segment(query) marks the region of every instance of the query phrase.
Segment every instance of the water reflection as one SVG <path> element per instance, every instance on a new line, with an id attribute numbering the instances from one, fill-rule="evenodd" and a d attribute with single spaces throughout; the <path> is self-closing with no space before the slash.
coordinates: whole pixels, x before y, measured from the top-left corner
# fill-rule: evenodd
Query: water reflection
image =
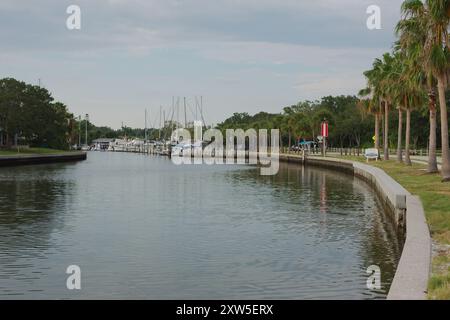
<path id="1" fill-rule="evenodd" d="M 2 272 L 0 272 L 0 294 L 6 294 L 10 295 L 21 294 L 24 288 L 16 288 L 15 283 L 19 283 L 23 286 L 27 286 L 33 291 L 40 291 L 35 285 L 35 281 L 38 281 L 48 268 L 44 265 L 39 265 L 39 261 L 46 260 L 48 251 L 61 249 L 55 247 L 51 240 L 51 235 L 62 229 L 65 224 L 64 219 L 64 213 L 66 205 L 71 202 L 71 191 L 74 183 L 69 179 L 55 179 L 60 173 L 66 171 L 71 165 L 63 165 L 33 166 L 17 168 L 3 168 L 0 172 L 0 257 Z"/>
<path id="2" fill-rule="evenodd" d="M 43 165 L 0 170 L 0 298 L 123 298 L 162 299 L 224 299 L 383 298 L 387 292 L 401 249 L 397 238 L 370 188 L 362 182 L 344 174 L 299 166 L 283 166 L 277 176 L 263 177 L 256 168 L 229 166 L 175 166 L 165 159 L 130 154 L 110 153 L 90 153 L 87 161 L 73 164 Z M 82 291 L 70 292 L 65 287 L 65 267 L 76 263 L 83 269 Z M 374 263 L 382 268 L 383 289 L 378 292 L 368 291 L 365 287 L 367 275 L 364 270 Z"/>
<path id="3" fill-rule="evenodd" d="M 269 203 L 278 203 L 283 200 L 286 211 L 273 208 L 272 213 L 276 212 L 276 218 L 271 222 L 279 224 L 282 220 L 280 215 L 284 212 L 289 213 L 285 222 L 281 225 L 285 227 L 284 232 L 294 229 L 312 239 L 314 249 L 307 258 L 308 266 L 317 256 L 321 257 L 310 272 L 320 274 L 323 267 L 323 274 L 327 274 L 325 269 L 333 270 L 338 269 L 337 273 L 331 273 L 314 283 L 315 287 L 308 290 L 308 295 L 326 298 L 340 297 L 337 293 L 341 291 L 348 297 L 346 291 L 360 290 L 361 296 L 353 298 L 382 298 L 389 290 L 401 252 L 404 239 L 398 235 L 390 217 L 366 183 L 351 176 L 324 169 L 311 168 L 295 165 L 282 165 L 279 175 L 272 177 L 263 177 L 252 171 L 230 173 L 229 182 L 238 181 L 235 187 L 243 184 L 248 188 L 253 182 L 268 186 L 266 196 L 271 198 Z M 372 265 L 377 265 L 381 268 L 382 289 L 376 292 L 364 289 L 361 283 L 367 279 L 366 269 Z M 302 257 L 304 248 L 300 243 L 298 248 Z M 350 262 L 355 254 L 360 261 Z M 341 281 L 339 289 L 332 288 Z M 305 265 L 298 265 L 299 269 L 305 269 Z M 318 255 L 316 250 L 323 254 Z M 336 281 L 336 277 L 342 280 Z"/>

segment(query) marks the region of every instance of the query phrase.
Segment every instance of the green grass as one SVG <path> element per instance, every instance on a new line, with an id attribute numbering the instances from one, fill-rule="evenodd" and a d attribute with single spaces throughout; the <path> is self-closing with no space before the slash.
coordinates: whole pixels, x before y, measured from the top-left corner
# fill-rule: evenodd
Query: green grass
<path id="1" fill-rule="evenodd" d="M 21 148 L 19 149 L 13 148 L 9 149 L 0 149 L 0 156 L 11 156 L 28 155 L 32 155 L 39 154 L 37 155 L 54 154 L 60 154 L 65 153 L 70 151 L 59 150 L 46 148 Z"/>
<path id="2" fill-rule="evenodd" d="M 389 161 L 371 161 L 370 165 L 378 167 L 382 169 L 412 194 L 419 196 L 423 205 L 433 241 L 438 252 L 433 258 L 432 271 L 432 276 L 429 283 L 429 299 L 450 299 L 450 183 L 442 183 L 440 174 L 430 174 L 426 172 L 426 166 L 421 164 L 415 164 L 407 166 L 392 160 Z M 334 155 L 331 157 L 341 158 L 355 161 L 366 162 L 363 157 Z"/>

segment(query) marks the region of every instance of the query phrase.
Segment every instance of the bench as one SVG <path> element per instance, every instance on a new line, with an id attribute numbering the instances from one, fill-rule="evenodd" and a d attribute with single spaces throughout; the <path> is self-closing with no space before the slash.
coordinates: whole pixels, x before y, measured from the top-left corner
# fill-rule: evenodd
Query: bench
<path id="1" fill-rule="evenodd" d="M 364 156 L 366 159 L 368 163 L 370 159 L 375 159 L 377 161 L 379 157 L 379 153 L 378 149 L 372 148 L 368 148 L 370 149 L 365 149 Z"/>

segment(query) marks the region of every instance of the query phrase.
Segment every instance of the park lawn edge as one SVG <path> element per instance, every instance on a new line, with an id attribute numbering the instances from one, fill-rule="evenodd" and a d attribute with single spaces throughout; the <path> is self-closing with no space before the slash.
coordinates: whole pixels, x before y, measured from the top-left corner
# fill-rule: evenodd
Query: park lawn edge
<path id="1" fill-rule="evenodd" d="M 11 156 L 30 155 L 56 155 L 73 152 L 74 151 L 68 150 L 62 150 L 47 148 L 30 148 L 26 147 L 28 148 L 18 148 L 0 149 L 0 157 L 3 156 Z"/>

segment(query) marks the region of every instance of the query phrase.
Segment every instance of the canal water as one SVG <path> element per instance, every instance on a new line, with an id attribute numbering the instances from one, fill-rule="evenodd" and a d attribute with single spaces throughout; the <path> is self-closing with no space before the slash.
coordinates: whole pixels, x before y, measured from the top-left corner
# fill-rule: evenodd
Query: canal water
<path id="1" fill-rule="evenodd" d="M 386 297 L 401 251 L 401 244 L 378 200 L 368 185 L 348 175 L 328 170 L 283 164 L 277 177 L 260 176 L 257 168 L 246 166 L 175 166 L 167 158 L 123 153 L 90 152 L 86 162 L 0 168 L 0 299 L 93 299 L 97 298 L 116 299 L 378 299 Z M 81 290 L 68 290 L 66 286 L 68 265 L 78 265 L 81 269 Z M 379 266 L 381 271 L 381 290 L 367 289 L 367 268 L 373 265 Z"/>

